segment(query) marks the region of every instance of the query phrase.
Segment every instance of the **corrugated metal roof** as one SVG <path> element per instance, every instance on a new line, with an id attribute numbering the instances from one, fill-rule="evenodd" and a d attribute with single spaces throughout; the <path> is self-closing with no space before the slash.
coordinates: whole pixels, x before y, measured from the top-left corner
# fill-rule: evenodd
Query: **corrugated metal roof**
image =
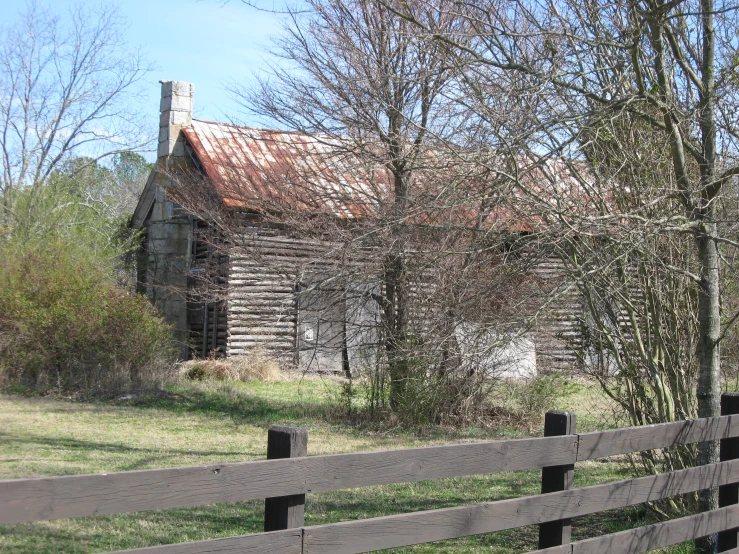
<path id="1" fill-rule="evenodd" d="M 253 128 L 213 122 L 193 120 L 192 126 L 182 130 L 226 207 L 281 212 L 288 210 L 330 214 L 343 218 L 353 218 L 377 213 L 390 204 L 390 174 L 379 162 L 374 165 L 351 152 L 350 141 L 318 135 Z M 488 208 L 482 209 L 485 190 L 474 191 L 476 178 L 470 176 L 462 190 L 451 187 L 440 176 L 446 173 L 454 180 L 454 172 L 442 160 L 436 160 L 436 168 L 420 172 L 419 179 L 426 185 L 410 199 L 407 222 L 431 225 L 459 225 L 489 229 L 496 228 L 519 232 L 535 230 L 544 223 L 531 199 L 521 203 L 521 192 L 503 188 L 495 194 L 497 198 Z M 563 160 L 549 159 L 541 167 L 533 160 L 522 160 L 523 182 L 543 204 L 580 205 L 579 210 L 584 210 L 582 190 Z M 481 189 L 489 187 L 481 178 Z"/>
<path id="2" fill-rule="evenodd" d="M 340 140 L 316 135 L 244 127 L 228 124 L 194 120 L 191 127 L 182 130 L 225 205 L 233 208 L 258 209 L 273 208 L 277 210 L 292 209 L 320 213 L 329 213 L 344 218 L 351 218 L 372 213 L 387 192 L 388 178 L 387 170 L 378 165 L 370 167 L 351 152 Z"/>

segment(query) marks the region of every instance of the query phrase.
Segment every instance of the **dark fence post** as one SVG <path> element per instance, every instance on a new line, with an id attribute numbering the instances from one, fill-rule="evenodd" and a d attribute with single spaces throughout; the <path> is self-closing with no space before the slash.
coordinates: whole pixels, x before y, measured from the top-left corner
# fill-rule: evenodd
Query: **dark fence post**
<path id="1" fill-rule="evenodd" d="M 719 487 L 719 507 L 723 507 L 739 503 L 739 484 L 730 484 Z M 735 528 L 730 530 L 718 532 L 717 552 L 726 552 L 738 547 L 737 534 L 739 530 Z M 739 458 L 739 438 L 728 438 L 720 440 L 720 461 L 726 461 Z M 739 414 L 739 393 L 723 393 L 721 397 L 721 415 L 728 415 Z"/>
<path id="2" fill-rule="evenodd" d="M 542 481 L 541 494 L 565 490 L 572 488 L 574 477 L 574 464 L 557 466 L 547 466 L 542 469 Z M 538 548 L 542 549 L 569 543 L 571 538 L 571 519 L 565 519 L 539 524 L 539 537 Z M 545 414 L 544 437 L 552 436 L 576 434 L 576 417 L 574 413 L 563 411 L 550 411 Z"/>
<path id="3" fill-rule="evenodd" d="M 304 525 L 304 516 L 305 494 L 266 498 L 265 503 L 264 532 L 301 527 Z M 272 426 L 268 432 L 267 459 L 274 459 L 298 457 L 307 456 L 308 432 L 303 429 L 280 426 Z"/>

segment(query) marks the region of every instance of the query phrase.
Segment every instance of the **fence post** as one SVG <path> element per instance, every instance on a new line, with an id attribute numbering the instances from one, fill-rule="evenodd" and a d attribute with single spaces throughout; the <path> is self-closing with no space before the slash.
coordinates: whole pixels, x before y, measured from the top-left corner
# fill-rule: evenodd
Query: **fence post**
<path id="1" fill-rule="evenodd" d="M 300 527 L 304 526 L 304 516 L 305 494 L 269 498 L 265 499 L 264 531 L 266 532 Z M 267 459 L 274 459 L 298 457 L 307 455 L 308 434 L 306 430 L 297 428 L 281 426 L 272 426 L 268 432 Z"/>
<path id="2" fill-rule="evenodd" d="M 723 507 L 739 503 L 739 484 L 730 484 L 719 487 L 719 507 Z M 728 438 L 720 440 L 720 461 L 726 461 L 739 458 L 739 438 Z M 739 529 L 734 529 L 718 532 L 717 552 L 726 552 L 735 548 L 738 546 L 737 535 Z M 739 414 L 739 393 L 723 393 L 721 396 L 721 415 L 726 415 Z"/>
<path id="3" fill-rule="evenodd" d="M 549 466 L 542 468 L 542 483 L 541 494 L 571 489 L 573 485 L 574 475 L 574 464 L 555 466 Z M 556 520 L 539 524 L 539 537 L 538 548 L 542 549 L 569 543 L 571 538 L 571 519 Z M 576 434 L 576 417 L 574 413 L 565 411 L 550 411 L 545 414 L 544 437 Z"/>

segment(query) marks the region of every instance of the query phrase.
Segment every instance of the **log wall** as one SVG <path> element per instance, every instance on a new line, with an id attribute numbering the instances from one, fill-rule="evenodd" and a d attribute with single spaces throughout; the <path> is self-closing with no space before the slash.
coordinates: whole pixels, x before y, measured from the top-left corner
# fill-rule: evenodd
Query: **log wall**
<path id="1" fill-rule="evenodd" d="M 238 355 L 257 348 L 261 348 L 285 361 L 300 365 L 300 352 L 310 350 L 303 337 L 302 319 L 315 316 L 305 302 L 306 281 L 317 275 L 317 281 L 337 272 L 341 257 L 338 245 L 315 240 L 297 239 L 283 231 L 260 229 L 242 237 L 238 246 L 232 249 L 228 262 L 228 284 L 227 305 L 224 309 L 223 319 L 228 321 L 227 355 Z M 571 369 L 578 361 L 574 351 L 580 344 L 579 319 L 583 309 L 576 288 L 559 295 L 545 310 L 534 331 L 537 370 L 542 371 Z M 532 273 L 542 280 L 543 288 L 559 282 L 564 274 L 561 262 L 555 258 L 548 258 L 538 264 Z M 326 330 L 334 324 L 330 332 L 336 335 L 323 341 L 335 347 L 339 341 L 334 320 L 323 324 Z M 329 370 L 341 371 L 340 351 L 329 363 L 323 356 L 323 366 L 336 365 Z M 353 273 L 359 278 L 363 272 L 355 269 Z M 368 314 L 365 319 L 377 318 L 377 314 Z M 352 342 L 350 329 L 345 339 Z M 337 283 L 337 288 L 346 287 L 346 283 Z M 420 333 L 424 326 L 416 322 Z M 341 266 L 341 272 L 347 272 L 347 267 Z M 371 278 L 365 270 L 365 279 Z M 301 291 L 303 300 L 301 317 Z M 354 266 L 361 263 L 353 260 Z"/>
<path id="2" fill-rule="evenodd" d="M 267 229 L 263 229 L 241 237 L 239 244 L 231 250 L 228 273 L 229 279 L 227 314 L 229 324 L 228 355 L 238 355 L 254 349 L 261 348 L 283 360 L 297 365 L 302 344 L 299 338 L 300 314 L 300 294 L 303 281 L 311 274 L 331 274 L 337 263 L 337 256 L 333 245 L 327 242 L 294 238 L 283 232 Z M 333 371 L 340 371 L 342 367 L 336 367 Z"/>
<path id="3" fill-rule="evenodd" d="M 361 356 L 352 356 L 353 351 L 367 350 L 361 342 L 378 341 L 377 333 L 371 329 L 379 320 L 379 312 L 375 302 L 356 293 L 363 290 L 377 293 L 379 269 L 373 272 L 368 266 L 372 257 L 347 262 L 339 245 L 324 241 L 295 238 L 286 230 L 260 227 L 245 227 L 246 231 L 228 250 L 228 255 L 214 246 L 217 242 L 202 222 L 195 221 L 189 245 L 190 277 L 188 281 L 187 316 L 190 356 L 226 355 L 233 356 L 261 349 L 287 363 L 306 369 L 336 371 L 346 370 L 352 359 L 375 359 L 363 351 Z M 579 318 L 583 308 L 575 288 L 559 296 L 545 309 L 533 332 L 537 371 L 569 369 L 578 361 L 574 351 L 580 344 Z M 560 260 L 549 258 L 538 264 L 532 273 L 543 282 L 542 289 L 560 281 L 564 273 Z M 346 294 L 339 306 L 324 290 L 319 297 L 310 286 L 342 273 L 345 281 L 330 284 L 337 295 Z M 305 328 L 313 326 L 331 334 L 312 344 L 305 340 Z M 416 284 L 410 294 L 421 309 L 429 290 Z M 421 337 L 428 325 L 415 321 L 415 332 Z M 316 306 L 331 305 L 322 316 Z"/>
<path id="4" fill-rule="evenodd" d="M 534 340 L 536 351 L 537 371 L 564 370 L 571 370 L 579 361 L 574 350 L 581 347 L 581 335 L 579 319 L 583 311 L 582 301 L 575 287 L 571 287 L 557 295 L 545 308 L 535 327 Z M 562 280 L 565 273 L 563 264 L 558 258 L 550 257 L 541 261 L 531 272 L 541 280 L 545 296 L 549 294 L 549 290 L 562 285 Z"/>

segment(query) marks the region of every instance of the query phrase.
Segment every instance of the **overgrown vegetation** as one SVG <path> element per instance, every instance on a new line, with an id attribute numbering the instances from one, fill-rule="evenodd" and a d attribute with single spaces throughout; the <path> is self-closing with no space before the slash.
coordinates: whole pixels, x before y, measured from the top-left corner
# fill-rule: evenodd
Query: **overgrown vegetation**
<path id="1" fill-rule="evenodd" d="M 43 184 L 15 189 L 6 199 L 14 216 L 3 229 L 0 239 L 0 385 L 14 390 L 38 393 L 115 394 L 123 390 L 155 387 L 172 380 L 176 374 L 171 365 L 174 353 L 170 329 L 145 298 L 132 294 L 131 270 L 126 264 L 128 254 L 137 246 L 137 236 L 128 229 L 127 222 L 131 199 L 121 191 L 139 188 L 150 167 L 140 155 L 128 153 L 115 156 L 112 167 L 103 166 L 88 158 L 74 158 L 53 171 Z"/>
<path id="2" fill-rule="evenodd" d="M 430 375 L 420 369 L 408 374 L 404 395 L 399 398 L 399 403 L 391 410 L 387 402 L 379 403 L 378 396 L 386 392 L 377 381 L 378 373 L 371 373 L 365 377 L 344 382 L 336 402 L 346 414 L 360 419 L 398 421 L 411 426 L 442 426 L 461 429 L 471 426 L 494 428 L 508 425 L 523 428 L 539 425 L 544 412 L 556 407 L 557 400 L 571 391 L 570 376 L 563 373 L 554 373 L 524 378 L 495 378 L 482 374 L 444 376 L 437 373 Z"/>
<path id="3" fill-rule="evenodd" d="M 72 6 L 66 13 L 31 2 L 12 25 L 0 27 L 0 234 L 0 387 L 37 393 L 111 394 L 129 388 L 144 388 L 160 384 L 172 376 L 170 331 L 144 298 L 131 295 L 131 273 L 124 262 L 139 240 L 126 224 L 151 166 L 135 151 L 149 141 L 136 108 L 131 101 L 149 68 L 139 53 L 128 48 L 123 36 L 126 24 L 113 6 L 90 7 Z"/>
<path id="4" fill-rule="evenodd" d="M 140 388 L 161 384 L 171 373 L 172 343 L 169 329 L 145 298 L 129 294 L 115 282 L 110 265 L 105 264 L 85 246 L 58 236 L 46 240 L 21 243 L 10 241 L 0 245 L 0 383 L 18 390 L 100 393 L 113 393 L 133 387 Z"/>

